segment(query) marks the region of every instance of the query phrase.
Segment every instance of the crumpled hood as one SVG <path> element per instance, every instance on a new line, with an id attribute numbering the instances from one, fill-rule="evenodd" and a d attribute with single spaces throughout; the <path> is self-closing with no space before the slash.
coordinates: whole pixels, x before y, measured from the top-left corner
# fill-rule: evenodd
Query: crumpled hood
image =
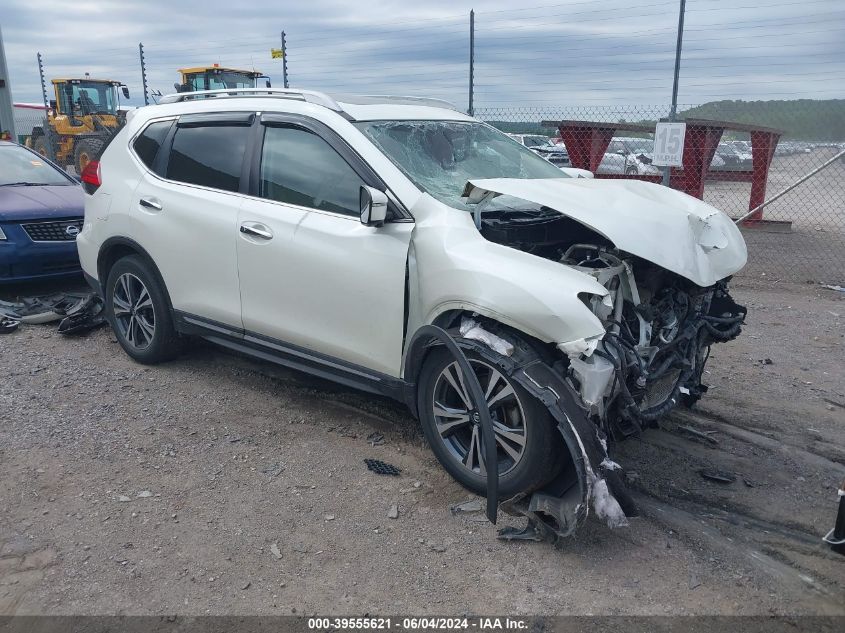
<path id="1" fill-rule="evenodd" d="M 0 221 L 13 222 L 29 220 L 77 217 L 84 217 L 84 194 L 81 186 L 68 184 L 70 185 L 11 186 L 0 187 Z"/>
<path id="2" fill-rule="evenodd" d="M 619 249 L 649 261 L 686 278 L 701 286 L 708 286 L 742 269 L 747 260 L 746 244 L 739 230 L 727 215 L 715 208 L 687 194 L 656 184 L 634 180 L 587 179 L 562 178 L 558 179 L 487 179 L 469 180 L 463 192 L 469 203 L 476 203 L 489 194 L 512 196 L 553 209 L 606 237 Z"/>

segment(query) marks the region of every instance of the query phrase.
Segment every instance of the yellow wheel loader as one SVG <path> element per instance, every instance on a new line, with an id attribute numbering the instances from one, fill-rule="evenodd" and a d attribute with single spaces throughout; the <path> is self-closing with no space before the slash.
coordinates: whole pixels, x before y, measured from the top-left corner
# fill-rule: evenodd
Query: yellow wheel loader
<path id="1" fill-rule="evenodd" d="M 45 125 L 34 127 L 32 133 L 26 140 L 26 145 L 65 168 L 72 164 L 79 176 L 89 162 L 95 158 L 111 136 L 125 123 L 125 115 L 119 109 L 119 87 L 125 99 L 129 97 L 128 89 L 123 83 L 110 80 L 86 79 L 52 79 L 55 95 L 48 108 Z"/>
<path id="2" fill-rule="evenodd" d="M 269 78 L 257 71 L 241 70 L 221 67 L 217 63 L 210 66 L 179 69 L 182 82 L 173 84 L 177 92 L 190 92 L 210 90 L 256 88 L 260 79 L 266 79 L 266 87 L 271 88 Z"/>

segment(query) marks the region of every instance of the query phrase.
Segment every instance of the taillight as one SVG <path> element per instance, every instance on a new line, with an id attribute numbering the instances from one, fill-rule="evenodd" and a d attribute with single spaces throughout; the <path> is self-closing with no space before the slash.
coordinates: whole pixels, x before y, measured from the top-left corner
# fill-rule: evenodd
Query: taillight
<path id="1" fill-rule="evenodd" d="M 84 169 L 81 175 L 81 179 L 85 190 L 88 194 L 93 194 L 102 184 L 100 173 L 100 162 L 92 159 Z"/>

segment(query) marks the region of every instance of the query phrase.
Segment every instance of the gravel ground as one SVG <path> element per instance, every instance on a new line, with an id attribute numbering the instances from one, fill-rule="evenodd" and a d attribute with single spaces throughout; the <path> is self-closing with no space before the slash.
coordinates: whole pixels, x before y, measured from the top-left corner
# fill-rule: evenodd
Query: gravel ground
<path id="1" fill-rule="evenodd" d="M 26 326 L 0 339 L 0 593 L 0 614 L 310 614 L 314 613 L 709 614 L 845 614 L 845 558 L 831 553 L 819 539 L 834 523 L 837 484 L 845 477 L 844 295 L 809 285 L 781 286 L 742 279 L 734 286 L 737 299 L 749 305 L 749 324 L 740 339 L 714 349 L 706 382 L 713 386 L 698 410 L 675 414 L 659 428 L 615 447 L 614 456 L 625 468 L 644 515 L 615 531 L 590 518 L 574 538 L 558 545 L 500 542 L 481 514 L 452 515 L 449 507 L 473 497 L 448 477 L 427 449 L 416 421 L 399 405 L 197 343 L 178 361 L 151 368 L 132 363 L 106 328 L 80 338 L 63 338 L 50 326 Z M 726 485 L 706 481 L 696 472 L 705 465 L 737 473 L 737 482 Z M 402 468 L 400 477 L 376 476 L 362 462 L 372 456 Z M 374 433 L 384 437 L 383 445 L 369 440 Z M 520 522 L 501 516 L 500 526 Z"/>

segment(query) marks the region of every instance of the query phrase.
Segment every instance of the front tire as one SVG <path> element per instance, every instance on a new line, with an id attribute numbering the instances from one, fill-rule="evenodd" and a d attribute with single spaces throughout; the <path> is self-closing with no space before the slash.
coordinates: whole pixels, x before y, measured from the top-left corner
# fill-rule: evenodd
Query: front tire
<path id="1" fill-rule="evenodd" d="M 505 498 L 535 490 L 554 478 L 562 466 L 563 443 L 545 406 L 499 369 L 492 350 L 487 357 L 469 350 L 466 355 L 485 393 L 493 422 L 496 438 L 500 497 Z M 487 474 L 480 425 L 474 419 L 469 392 L 463 385 L 460 369 L 449 351 L 441 346 L 429 354 L 421 371 L 418 384 L 418 410 L 424 433 L 438 461 L 462 485 L 480 495 L 485 495 Z"/>
<path id="2" fill-rule="evenodd" d="M 180 352 L 180 341 L 174 327 L 171 313 L 164 289 L 157 276 L 143 259 L 135 254 L 118 260 L 109 272 L 104 292 L 106 316 L 115 333 L 117 340 L 129 356 L 142 364 L 153 364 L 172 359 Z"/>

